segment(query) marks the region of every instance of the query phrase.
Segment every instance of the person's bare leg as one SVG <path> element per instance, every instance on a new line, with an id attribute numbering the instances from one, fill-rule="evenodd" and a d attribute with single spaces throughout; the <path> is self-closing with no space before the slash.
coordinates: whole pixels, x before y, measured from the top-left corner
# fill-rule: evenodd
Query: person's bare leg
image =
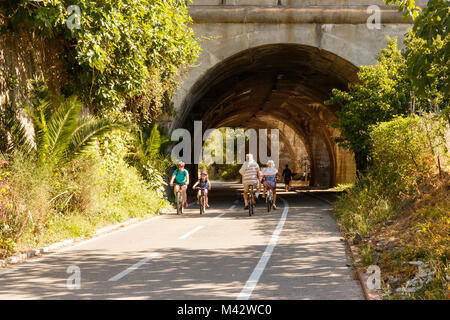
<path id="1" fill-rule="evenodd" d="M 182 190 L 183 204 L 187 203 L 186 202 L 187 197 L 186 192 L 186 186 L 184 186 L 183 185 Z"/>

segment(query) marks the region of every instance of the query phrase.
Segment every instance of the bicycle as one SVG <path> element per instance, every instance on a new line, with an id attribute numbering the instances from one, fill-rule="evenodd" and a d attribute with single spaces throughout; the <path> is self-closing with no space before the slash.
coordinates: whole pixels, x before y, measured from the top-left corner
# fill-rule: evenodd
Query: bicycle
<path id="1" fill-rule="evenodd" d="M 273 194 L 272 189 L 268 189 L 266 192 L 266 199 L 267 211 L 270 212 L 272 210 L 273 206 Z"/>
<path id="2" fill-rule="evenodd" d="M 201 190 L 201 192 L 199 198 L 200 210 L 200 214 L 204 214 L 202 213 L 206 212 L 206 203 L 205 194 L 204 190 L 206 189 L 197 188 L 197 190 Z"/>
<path id="3" fill-rule="evenodd" d="M 183 198 L 182 191 L 183 185 L 179 184 L 177 184 L 178 186 L 176 196 L 176 203 L 177 215 L 179 214 L 183 214 L 184 208 L 183 202 Z"/>
<path id="4" fill-rule="evenodd" d="M 247 193 L 248 195 L 248 202 L 249 216 L 252 216 L 254 213 L 255 200 L 254 189 L 253 190 L 254 186 L 252 185 L 251 185 L 248 187 L 249 189 Z"/>

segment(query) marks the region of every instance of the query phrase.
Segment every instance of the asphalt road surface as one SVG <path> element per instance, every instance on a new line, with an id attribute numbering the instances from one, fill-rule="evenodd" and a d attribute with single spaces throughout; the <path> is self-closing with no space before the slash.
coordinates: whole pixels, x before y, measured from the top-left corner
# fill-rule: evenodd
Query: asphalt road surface
<path id="1" fill-rule="evenodd" d="M 254 216 L 249 217 L 239 196 L 240 186 L 236 184 L 215 182 L 210 195 L 210 207 L 204 215 L 199 214 L 198 204 L 192 203 L 184 214 L 169 213 L 75 245 L 65 249 L 0 270 L 0 299 L 237 299 L 365 299 L 360 285 L 353 275 L 349 257 L 329 205 L 308 195 L 294 192 L 283 193 L 281 184 L 279 191 L 278 209 L 268 213 L 262 201 L 257 205 Z"/>

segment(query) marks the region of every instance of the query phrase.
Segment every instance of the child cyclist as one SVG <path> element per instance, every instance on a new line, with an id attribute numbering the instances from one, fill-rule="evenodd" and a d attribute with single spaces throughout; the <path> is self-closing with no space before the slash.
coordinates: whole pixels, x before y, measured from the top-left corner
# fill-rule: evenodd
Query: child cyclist
<path id="1" fill-rule="evenodd" d="M 202 170 L 200 179 L 193 185 L 193 189 L 194 189 L 198 186 L 199 189 L 197 195 L 197 203 L 199 203 L 199 198 L 202 190 L 204 191 L 205 197 L 206 207 L 209 208 L 208 199 L 208 190 L 212 189 L 211 188 L 211 184 L 207 177 L 207 172 Z"/>
<path id="2" fill-rule="evenodd" d="M 262 172 L 262 177 L 264 189 L 263 194 L 263 198 L 265 198 L 266 190 L 271 189 L 273 193 L 273 209 L 276 209 L 276 183 L 278 178 L 279 180 L 280 176 L 280 175 L 275 167 L 274 161 L 270 159 L 267 163 L 267 167 L 264 168 Z"/>

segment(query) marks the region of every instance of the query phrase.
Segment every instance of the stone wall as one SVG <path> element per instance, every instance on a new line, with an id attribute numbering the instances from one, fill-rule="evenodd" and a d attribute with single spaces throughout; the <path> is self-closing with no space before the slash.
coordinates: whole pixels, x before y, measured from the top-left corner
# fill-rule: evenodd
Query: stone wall
<path id="1" fill-rule="evenodd" d="M 68 84 L 63 57 L 63 41 L 55 39 L 49 39 L 37 36 L 31 33 L 25 31 L 18 33 L 8 32 L 0 36 L 0 106 L 4 106 L 8 104 L 18 107 L 27 98 L 30 85 L 30 79 L 43 78 L 52 92 L 59 93 L 62 88 Z"/>

